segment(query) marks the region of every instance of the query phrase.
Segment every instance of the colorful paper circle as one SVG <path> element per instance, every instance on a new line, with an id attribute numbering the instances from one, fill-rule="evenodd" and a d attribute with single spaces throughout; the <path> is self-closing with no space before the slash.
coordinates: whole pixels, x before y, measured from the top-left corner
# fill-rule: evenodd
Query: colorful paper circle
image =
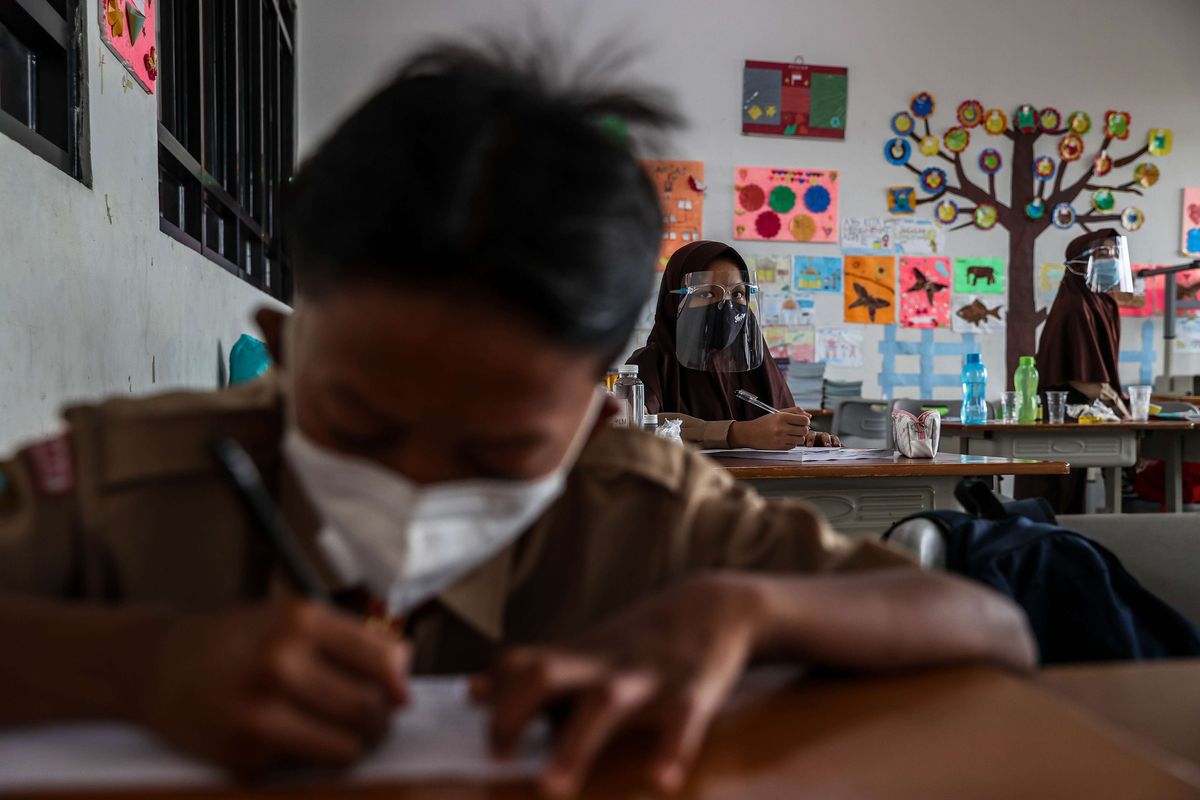
<path id="1" fill-rule="evenodd" d="M 804 204 L 809 211 L 819 214 L 827 211 L 830 206 L 832 201 L 830 193 L 826 187 L 819 185 L 813 185 L 804 191 L 803 200 Z"/>
<path id="2" fill-rule="evenodd" d="M 1076 216 L 1074 209 L 1069 203 L 1063 202 L 1056 205 L 1053 211 L 1052 218 L 1053 223 L 1057 228 L 1066 229 L 1075 224 Z"/>
<path id="3" fill-rule="evenodd" d="M 740 207 L 747 212 L 754 212 L 761 208 L 766 202 L 766 196 L 762 188 L 755 184 L 750 184 L 740 188 L 738 192 L 738 198 Z"/>
<path id="4" fill-rule="evenodd" d="M 998 211 L 995 206 L 987 203 L 981 203 L 976 208 L 974 214 L 974 222 L 975 226 L 982 230 L 988 230 L 994 227 L 998 221 Z"/>
<path id="5" fill-rule="evenodd" d="M 793 238 L 797 241 L 811 241 L 814 237 L 816 233 L 817 227 L 815 220 L 809 215 L 805 214 L 798 214 L 792 220 L 790 226 L 790 232 Z"/>
<path id="6" fill-rule="evenodd" d="M 1160 176 L 1159 169 L 1154 163 L 1144 162 L 1135 167 L 1133 175 L 1135 181 L 1144 188 L 1149 188 L 1156 184 Z"/>
<path id="7" fill-rule="evenodd" d="M 993 148 L 987 148 L 980 153 L 979 160 L 979 167 L 985 174 L 992 175 L 997 173 L 1002 167 L 1003 163 L 1003 159 L 999 151 Z"/>
<path id="8" fill-rule="evenodd" d="M 892 116 L 891 123 L 891 128 L 898 136 L 907 136 L 914 130 L 915 123 L 911 115 L 905 111 L 901 111 Z"/>
<path id="9" fill-rule="evenodd" d="M 969 128 L 979 125 L 983 117 L 983 108 L 980 102 L 973 100 L 967 100 L 960 104 L 957 111 L 957 119 L 962 126 Z"/>
<path id="10" fill-rule="evenodd" d="M 1082 111 L 1075 111 L 1070 114 L 1068 118 L 1068 126 L 1071 131 L 1079 135 L 1084 135 L 1090 131 L 1092 124 L 1089 113 Z"/>
<path id="11" fill-rule="evenodd" d="M 1040 198 L 1035 198 L 1025 206 L 1025 213 L 1028 218 L 1032 220 L 1037 220 L 1042 218 L 1045 212 L 1045 206 L 1044 201 Z"/>
<path id="12" fill-rule="evenodd" d="M 960 127 L 955 127 L 947 131 L 943 138 L 946 147 L 950 152 L 957 153 L 961 153 L 968 147 L 970 139 L 970 133 L 966 128 Z"/>
<path id="13" fill-rule="evenodd" d="M 1044 132 L 1049 132 L 1057 130 L 1060 126 L 1062 121 L 1061 116 L 1058 110 L 1051 107 L 1046 107 L 1041 110 L 1039 116 L 1039 123 L 1040 129 Z"/>
<path id="14" fill-rule="evenodd" d="M 959 211 L 957 204 L 952 200 L 947 198 L 939 202 L 935 208 L 935 218 L 940 224 L 945 225 L 953 224 L 958 219 Z"/>
<path id="15" fill-rule="evenodd" d="M 1129 128 L 1131 117 L 1128 112 L 1109 110 L 1105 116 L 1105 131 L 1107 136 L 1120 140 L 1124 140 L 1128 138 L 1129 134 Z"/>
<path id="16" fill-rule="evenodd" d="M 791 211 L 795 206 L 797 200 L 795 193 L 789 186 L 784 185 L 780 185 L 773 188 L 770 194 L 768 203 L 771 209 L 781 214 L 785 214 Z"/>
<path id="17" fill-rule="evenodd" d="M 1145 217 L 1142 211 L 1135 207 L 1128 207 L 1121 212 L 1121 224 L 1124 229 L 1131 232 L 1139 230 L 1143 225 L 1145 221 Z"/>
<path id="18" fill-rule="evenodd" d="M 1013 128 L 1022 133 L 1028 134 L 1035 133 L 1038 129 L 1038 112 L 1031 104 L 1023 104 L 1014 111 Z"/>
<path id="19" fill-rule="evenodd" d="M 1070 133 L 1063 136 L 1059 143 L 1059 153 L 1063 160 L 1067 162 L 1073 162 L 1082 157 L 1084 150 L 1084 145 L 1080 136 L 1074 133 Z"/>
<path id="20" fill-rule="evenodd" d="M 919 149 L 922 154 L 927 157 L 932 157 L 937 155 L 940 151 L 940 143 L 936 136 L 928 135 L 921 139 L 919 145 Z"/>
<path id="21" fill-rule="evenodd" d="M 1091 204 L 1096 211 L 1104 212 L 1111 211 L 1115 205 L 1115 197 L 1112 191 L 1108 189 L 1098 189 L 1093 192 L 1091 196 Z"/>
<path id="22" fill-rule="evenodd" d="M 781 221 L 778 215 L 771 211 L 764 211 L 755 218 L 755 228 L 758 235 L 766 239 L 773 238 L 779 234 L 782 226 Z"/>
<path id="23" fill-rule="evenodd" d="M 1173 132 L 1169 129 L 1160 129 L 1157 128 L 1149 130 L 1147 144 L 1149 154 L 1153 156 L 1166 156 L 1171 152 L 1173 144 Z"/>
<path id="24" fill-rule="evenodd" d="M 931 94 L 927 92 L 920 92 L 913 97 L 910 103 L 910 109 L 913 115 L 918 118 L 925 118 L 931 115 L 935 108 L 935 101 Z"/>
<path id="25" fill-rule="evenodd" d="M 1103 176 L 1108 174 L 1113 169 L 1113 161 L 1105 149 L 1095 158 L 1093 166 L 1093 174 L 1096 176 Z"/>
<path id="26" fill-rule="evenodd" d="M 1041 156 L 1035 159 L 1033 166 L 1034 176 L 1041 181 L 1047 181 L 1054 177 L 1056 165 L 1054 160 L 1048 156 Z"/>
<path id="27" fill-rule="evenodd" d="M 985 112 L 983 123 L 984 128 L 990 135 L 1000 135 L 1004 133 L 1008 125 L 1007 115 L 1000 109 L 993 108 Z"/>
<path id="28" fill-rule="evenodd" d="M 937 167 L 929 167 L 922 171 L 920 183 L 922 189 L 926 192 L 932 194 L 936 194 L 944 190 L 946 184 L 947 176 L 945 171 Z"/>
<path id="29" fill-rule="evenodd" d="M 908 163 L 911 157 L 911 146 L 908 140 L 900 137 L 896 137 L 889 140 L 886 144 L 884 150 L 885 158 L 890 164 L 900 166 Z"/>

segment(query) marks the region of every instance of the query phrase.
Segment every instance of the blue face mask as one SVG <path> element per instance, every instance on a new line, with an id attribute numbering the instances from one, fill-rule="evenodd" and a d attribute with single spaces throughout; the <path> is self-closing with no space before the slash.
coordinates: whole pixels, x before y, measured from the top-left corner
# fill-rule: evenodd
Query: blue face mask
<path id="1" fill-rule="evenodd" d="M 1120 266 L 1118 260 L 1113 258 L 1105 258 L 1092 260 L 1092 269 L 1091 288 L 1097 292 L 1106 292 L 1117 287 L 1120 282 Z"/>

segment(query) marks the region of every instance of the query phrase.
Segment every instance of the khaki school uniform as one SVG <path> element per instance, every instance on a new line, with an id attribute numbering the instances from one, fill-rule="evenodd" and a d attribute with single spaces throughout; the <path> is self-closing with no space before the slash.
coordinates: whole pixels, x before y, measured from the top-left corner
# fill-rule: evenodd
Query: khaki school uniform
<path id="1" fill-rule="evenodd" d="M 234 436 L 251 453 L 286 517 L 334 583 L 334 578 L 315 545 L 320 523 L 282 458 L 283 398 L 276 381 L 270 377 L 220 392 L 175 393 L 143 399 L 119 399 L 66 411 L 66 433 L 23 449 L 0 466 L 0 592 L 106 603 L 142 604 L 184 611 L 209 610 L 263 598 L 274 589 L 274 561 L 208 449 L 214 436 Z M 482 667 L 499 643 L 548 641 L 571 636 L 644 596 L 690 574 L 714 568 L 803 573 L 907 563 L 906 558 L 875 543 L 851 541 L 836 534 L 811 506 L 799 501 L 764 499 L 691 450 L 640 432 L 605 428 L 592 437 L 569 477 L 565 492 L 534 526 L 503 551 L 414 613 L 407 622 L 418 671 L 458 671 Z"/>

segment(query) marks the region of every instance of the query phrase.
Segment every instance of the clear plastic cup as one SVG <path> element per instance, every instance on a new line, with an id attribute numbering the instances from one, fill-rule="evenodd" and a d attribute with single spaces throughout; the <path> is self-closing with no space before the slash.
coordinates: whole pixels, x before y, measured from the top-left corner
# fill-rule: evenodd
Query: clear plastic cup
<path id="1" fill-rule="evenodd" d="M 1001 406 L 1000 421 L 1006 424 L 1013 424 L 1017 422 L 1019 410 L 1019 394 L 1015 391 L 1005 391 L 1001 393 Z"/>
<path id="2" fill-rule="evenodd" d="M 1053 391 L 1047 393 L 1047 421 L 1051 424 L 1062 424 L 1065 420 L 1065 415 L 1066 403 L 1068 395 L 1067 391 Z"/>
<path id="3" fill-rule="evenodd" d="M 1148 385 L 1136 385 L 1128 387 L 1130 400 L 1130 410 L 1133 421 L 1146 421 L 1149 417 L 1149 408 L 1151 397 L 1152 387 Z"/>

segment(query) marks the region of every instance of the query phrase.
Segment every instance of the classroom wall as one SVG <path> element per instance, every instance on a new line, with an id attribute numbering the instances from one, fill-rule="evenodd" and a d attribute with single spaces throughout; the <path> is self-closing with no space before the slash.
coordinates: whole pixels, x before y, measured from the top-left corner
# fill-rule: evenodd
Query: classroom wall
<path id="1" fill-rule="evenodd" d="M 1115 154 L 1139 147 L 1148 127 L 1171 127 L 1175 135 L 1175 152 L 1158 161 L 1164 177 L 1144 197 L 1132 199 L 1148 216 L 1145 228 L 1130 237 L 1135 262 L 1179 263 L 1181 187 L 1200 184 L 1200 112 L 1195 81 L 1200 71 L 1200 50 L 1193 45 L 1200 7 L 1194 0 L 1005 0 L 906 0 L 902 3 L 873 0 L 745 0 L 736 3 L 713 0 L 607 0 L 603 3 L 556 0 L 346 0 L 336 3 L 307 3 L 300 18 L 300 150 L 307 150 L 409 51 L 433 37 L 459 36 L 477 31 L 522 30 L 534 23 L 565 36 L 579 52 L 612 33 L 641 55 L 627 74 L 672 89 L 690 125 L 675 136 L 663 157 L 704 160 L 708 187 L 704 218 L 706 238 L 731 240 L 734 165 L 837 169 L 842 173 L 841 216 L 884 216 L 884 187 L 912 182 L 912 175 L 883 161 L 882 145 L 891 136 L 887 121 L 919 90 L 929 90 L 940 103 L 934 127 L 948 128 L 958 102 L 970 98 L 1009 110 L 1023 102 L 1089 111 L 1095 122 L 1111 107 L 1132 112 L 1133 135 Z M 844 142 L 743 136 L 740 132 L 742 63 L 746 58 L 787 61 L 800 54 L 810 63 L 848 66 L 850 79 L 847 137 Z M 962 231 L 947 235 L 949 256 L 1007 258 L 1007 236 L 998 229 L 992 232 Z M 863 368 L 830 368 L 829 378 L 864 380 L 864 394 L 877 396 L 882 326 L 864 326 L 866 359 Z M 981 337 L 982 351 L 994 378 L 989 394 L 998 393 L 1004 368 L 1002 335 Z M 756 252 L 838 254 L 837 246 L 752 242 L 739 246 Z M 1038 240 L 1037 262 L 1058 261 L 1070 233 L 1051 229 Z M 840 295 L 818 295 L 826 304 L 818 309 L 817 323 L 842 321 Z M 1142 319 L 1125 320 L 1123 349 L 1141 349 Z M 1180 356 L 1175 372 L 1200 371 L 1200 356 Z M 957 373 L 958 357 L 938 357 L 936 371 Z M 917 372 L 916 356 L 898 356 L 896 371 Z M 1137 382 L 1138 366 L 1122 364 L 1123 380 Z M 959 334 L 938 331 L 937 342 L 961 342 Z M 917 332 L 902 331 L 901 341 L 918 340 Z M 967 154 L 973 161 L 982 147 L 973 143 Z M 954 396 L 955 388 L 938 389 L 937 396 Z M 1084 140 L 1093 148 L 1100 139 L 1094 133 Z M 1121 208 L 1132 198 L 1119 195 Z"/>
<path id="2" fill-rule="evenodd" d="M 87 0 L 86 63 L 90 109 L 92 188 L 83 185 L 0 133 L 0 454 L 22 441 L 56 430 L 60 406 L 113 394 L 129 395 L 178 387 L 216 387 L 219 361 L 242 332 L 253 332 L 252 309 L 273 300 L 159 231 L 156 99 L 137 87 L 99 37 L 97 0 Z"/>

